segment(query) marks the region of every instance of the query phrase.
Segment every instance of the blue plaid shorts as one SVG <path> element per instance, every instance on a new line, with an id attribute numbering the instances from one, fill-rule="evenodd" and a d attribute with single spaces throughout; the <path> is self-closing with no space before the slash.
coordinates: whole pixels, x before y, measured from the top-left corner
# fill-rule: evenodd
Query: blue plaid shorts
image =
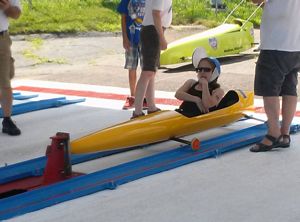
<path id="1" fill-rule="evenodd" d="M 138 63 L 140 59 L 140 66 L 142 66 L 142 59 L 140 55 L 140 45 L 131 45 L 130 49 L 129 50 L 125 52 L 125 60 L 126 58 L 125 67 L 123 68 L 128 69 L 137 69 Z"/>

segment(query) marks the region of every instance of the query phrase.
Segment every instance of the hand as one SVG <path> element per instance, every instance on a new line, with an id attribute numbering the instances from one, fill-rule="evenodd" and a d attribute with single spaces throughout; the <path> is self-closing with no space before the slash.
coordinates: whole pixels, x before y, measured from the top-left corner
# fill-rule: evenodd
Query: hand
<path id="1" fill-rule="evenodd" d="M 124 38 L 123 41 L 123 48 L 127 51 L 129 51 L 130 47 L 130 43 L 128 39 L 126 38 Z"/>
<path id="2" fill-rule="evenodd" d="M 206 78 L 199 78 L 199 83 L 203 86 L 208 85 L 208 82 Z"/>
<path id="3" fill-rule="evenodd" d="M 167 40 L 166 42 L 165 38 L 162 38 L 160 42 L 160 49 L 163 50 L 167 49 L 167 44 L 168 46 Z"/>
<path id="4" fill-rule="evenodd" d="M 3 11 L 7 10 L 10 6 L 10 4 L 8 0 L 0 0 L 0 9 L 4 10 Z"/>
<path id="5" fill-rule="evenodd" d="M 202 113 L 207 113 L 210 111 L 205 107 L 203 106 L 202 101 L 200 98 L 197 98 L 196 102 L 195 102 L 197 106 L 201 112 Z"/>

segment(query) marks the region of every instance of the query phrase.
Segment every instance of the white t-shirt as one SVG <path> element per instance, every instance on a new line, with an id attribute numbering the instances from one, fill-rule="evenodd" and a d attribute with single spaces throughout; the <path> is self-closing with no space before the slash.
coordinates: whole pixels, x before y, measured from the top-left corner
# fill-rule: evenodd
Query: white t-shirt
<path id="1" fill-rule="evenodd" d="M 0 9 L 0 31 L 3 31 L 8 30 L 9 24 L 8 17 L 4 14 L 3 10 Z M 11 4 L 11 5 L 16 6 L 21 9 L 20 1 L 18 0 L 9 0 Z"/>
<path id="2" fill-rule="evenodd" d="M 154 25 L 153 17 L 152 15 L 152 11 L 155 10 L 161 11 L 162 26 L 166 28 L 170 26 L 172 21 L 172 0 L 146 0 L 145 9 L 145 13 L 143 21 L 143 26 Z"/>
<path id="3" fill-rule="evenodd" d="M 261 43 L 260 48 L 267 50 L 292 51 L 300 51 L 300 27 L 299 23 L 300 19 L 300 0 L 268 0 L 264 7 L 262 20 L 261 27 Z"/>

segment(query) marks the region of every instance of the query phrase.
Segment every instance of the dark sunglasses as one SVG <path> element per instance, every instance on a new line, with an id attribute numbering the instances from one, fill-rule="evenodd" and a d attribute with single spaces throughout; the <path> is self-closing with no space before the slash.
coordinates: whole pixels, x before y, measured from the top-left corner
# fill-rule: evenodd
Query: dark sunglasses
<path id="1" fill-rule="evenodd" d="M 203 72 L 211 72 L 212 70 L 212 68 L 206 67 L 199 67 L 194 70 L 198 73 Z"/>

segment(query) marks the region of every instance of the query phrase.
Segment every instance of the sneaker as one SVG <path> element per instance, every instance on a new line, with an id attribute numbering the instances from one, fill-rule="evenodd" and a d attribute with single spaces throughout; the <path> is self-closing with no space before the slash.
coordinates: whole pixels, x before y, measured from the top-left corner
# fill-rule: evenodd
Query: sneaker
<path id="1" fill-rule="evenodd" d="M 125 110 L 131 109 L 134 108 L 134 104 L 135 98 L 131 96 L 127 97 L 124 105 L 122 109 Z"/>
<path id="2" fill-rule="evenodd" d="M 19 129 L 11 119 L 12 118 L 7 118 L 2 121 L 3 128 L 2 129 L 3 134 L 4 133 L 8 133 L 6 134 L 14 136 L 16 135 L 20 135 L 21 133 L 20 129 Z"/>
<path id="3" fill-rule="evenodd" d="M 143 110 L 147 110 L 148 108 L 147 102 L 145 97 L 144 99 L 143 102 Z"/>

